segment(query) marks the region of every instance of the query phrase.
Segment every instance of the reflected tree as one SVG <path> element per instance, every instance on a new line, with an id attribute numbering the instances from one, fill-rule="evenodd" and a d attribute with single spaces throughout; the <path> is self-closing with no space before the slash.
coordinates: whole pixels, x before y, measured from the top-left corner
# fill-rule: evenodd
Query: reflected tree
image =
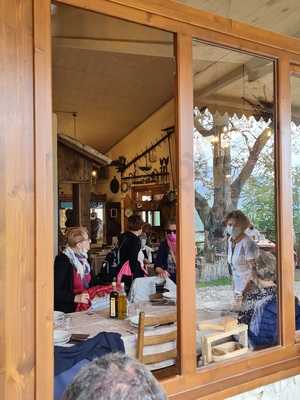
<path id="1" fill-rule="evenodd" d="M 207 118 L 208 124 L 205 123 L 205 114 L 210 114 L 207 108 L 203 113 L 196 108 L 194 112 L 195 164 L 195 177 L 196 181 L 195 200 L 196 209 L 204 226 L 207 247 L 216 247 L 223 236 L 223 222 L 226 214 L 240 205 L 242 192 L 253 173 L 253 171 L 265 163 L 271 163 L 270 171 L 273 175 L 273 145 L 268 146 L 267 154 L 261 155 L 272 135 L 271 122 L 270 118 L 266 121 L 262 118 L 258 120 L 252 116 L 239 118 L 235 115 L 231 117 L 227 115 L 221 116 L 215 116 L 213 124 L 211 116 Z"/>

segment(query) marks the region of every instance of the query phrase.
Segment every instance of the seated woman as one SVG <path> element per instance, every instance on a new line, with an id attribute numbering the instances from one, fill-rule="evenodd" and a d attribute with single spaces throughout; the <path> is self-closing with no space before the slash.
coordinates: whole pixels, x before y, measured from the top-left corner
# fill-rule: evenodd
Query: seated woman
<path id="1" fill-rule="evenodd" d="M 229 235 L 228 244 L 228 263 L 231 268 L 233 280 L 234 296 L 235 301 L 234 306 L 235 308 L 239 308 L 242 300 L 243 293 L 252 276 L 253 270 L 256 264 L 255 261 L 258 255 L 258 249 L 254 241 L 245 234 L 245 230 L 249 227 L 250 223 L 246 215 L 239 210 L 236 210 L 229 213 L 226 217 L 225 222 L 227 226 L 226 230 Z"/>
<path id="2" fill-rule="evenodd" d="M 243 297 L 242 306 L 238 316 L 239 323 L 244 323 L 248 325 L 248 333 L 249 341 L 253 349 L 259 349 L 277 345 L 279 341 L 278 328 L 279 323 L 278 316 L 277 288 L 276 283 L 276 257 L 271 253 L 260 249 L 259 255 L 256 261 L 256 267 L 253 272 L 253 276 L 251 280 L 248 284 L 244 292 Z M 297 298 L 295 296 L 295 320 L 296 330 L 300 329 L 300 306 Z"/>
<path id="3" fill-rule="evenodd" d="M 84 292 L 89 288 L 91 281 L 91 269 L 87 257 L 87 253 L 90 248 L 90 240 L 86 228 L 80 227 L 69 228 L 66 234 L 67 240 L 67 245 L 64 251 L 55 258 L 54 269 L 54 310 L 61 311 L 66 313 L 75 312 L 77 303 L 82 303 L 87 304 L 89 300 L 89 294 Z"/>
<path id="4" fill-rule="evenodd" d="M 159 276 L 164 278 L 169 276 L 171 280 L 176 283 L 176 222 L 171 220 L 167 222 L 165 232 L 165 238 L 160 244 L 154 266 L 155 266 L 155 271 Z"/>
<path id="5" fill-rule="evenodd" d="M 139 262 L 139 255 L 141 248 L 141 241 L 139 237 L 141 235 L 143 222 L 142 218 L 138 215 L 133 215 L 128 218 L 128 230 L 120 236 L 119 241 L 119 268 L 121 272 L 123 266 L 128 260 L 132 276 L 125 274 L 122 276 L 122 280 L 125 284 L 126 292 L 128 293 L 131 286 L 132 282 L 135 278 L 147 276 L 147 271 L 143 264 L 144 263 Z"/>

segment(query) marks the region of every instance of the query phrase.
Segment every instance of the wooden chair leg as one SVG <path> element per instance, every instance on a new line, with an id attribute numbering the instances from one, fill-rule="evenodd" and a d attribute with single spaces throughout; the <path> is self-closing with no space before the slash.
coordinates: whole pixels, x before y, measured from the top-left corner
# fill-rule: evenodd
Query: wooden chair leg
<path id="1" fill-rule="evenodd" d="M 144 328 L 145 318 L 145 314 L 144 312 L 140 312 L 139 317 L 138 337 L 137 350 L 137 356 L 136 358 L 141 362 L 143 362 L 143 358 L 144 340 Z"/>

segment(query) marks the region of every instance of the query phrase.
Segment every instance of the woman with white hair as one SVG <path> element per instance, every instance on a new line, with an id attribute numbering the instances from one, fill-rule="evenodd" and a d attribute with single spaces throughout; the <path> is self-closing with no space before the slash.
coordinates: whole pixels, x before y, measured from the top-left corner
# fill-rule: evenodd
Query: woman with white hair
<path id="1" fill-rule="evenodd" d="M 67 313 L 74 312 L 76 308 L 77 303 L 82 303 L 87 304 L 89 301 L 89 295 L 86 291 L 89 287 L 91 283 L 91 269 L 88 260 L 88 251 L 90 248 L 90 240 L 86 228 L 82 227 L 75 227 L 69 229 L 66 234 L 67 240 L 67 245 L 64 251 L 55 258 L 54 269 L 54 309 L 57 311 L 61 311 Z"/>
<path id="2" fill-rule="evenodd" d="M 252 276 L 244 291 L 241 307 L 238 318 L 239 322 L 249 325 L 256 308 L 264 302 L 276 297 L 277 292 L 276 279 L 276 257 L 272 254 L 261 249 L 256 260 L 256 266 L 252 273 Z"/>

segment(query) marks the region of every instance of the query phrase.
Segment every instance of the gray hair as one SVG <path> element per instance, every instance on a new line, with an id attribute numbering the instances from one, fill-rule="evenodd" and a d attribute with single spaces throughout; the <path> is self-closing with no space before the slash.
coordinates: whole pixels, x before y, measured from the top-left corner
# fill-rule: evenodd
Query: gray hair
<path id="1" fill-rule="evenodd" d="M 144 365 L 122 353 L 111 353 L 100 358 L 96 359 L 87 366 L 82 368 L 72 383 L 67 389 L 64 396 L 64 400 L 152 400 L 166 400 L 167 398 L 160 385 L 156 380 L 148 369 Z"/>
<path id="2" fill-rule="evenodd" d="M 274 283 L 276 280 L 277 271 L 276 268 L 276 257 L 271 253 L 260 249 L 258 259 L 257 257 L 256 264 L 256 272 L 259 278 L 263 279 L 264 280 L 272 280 Z"/>

